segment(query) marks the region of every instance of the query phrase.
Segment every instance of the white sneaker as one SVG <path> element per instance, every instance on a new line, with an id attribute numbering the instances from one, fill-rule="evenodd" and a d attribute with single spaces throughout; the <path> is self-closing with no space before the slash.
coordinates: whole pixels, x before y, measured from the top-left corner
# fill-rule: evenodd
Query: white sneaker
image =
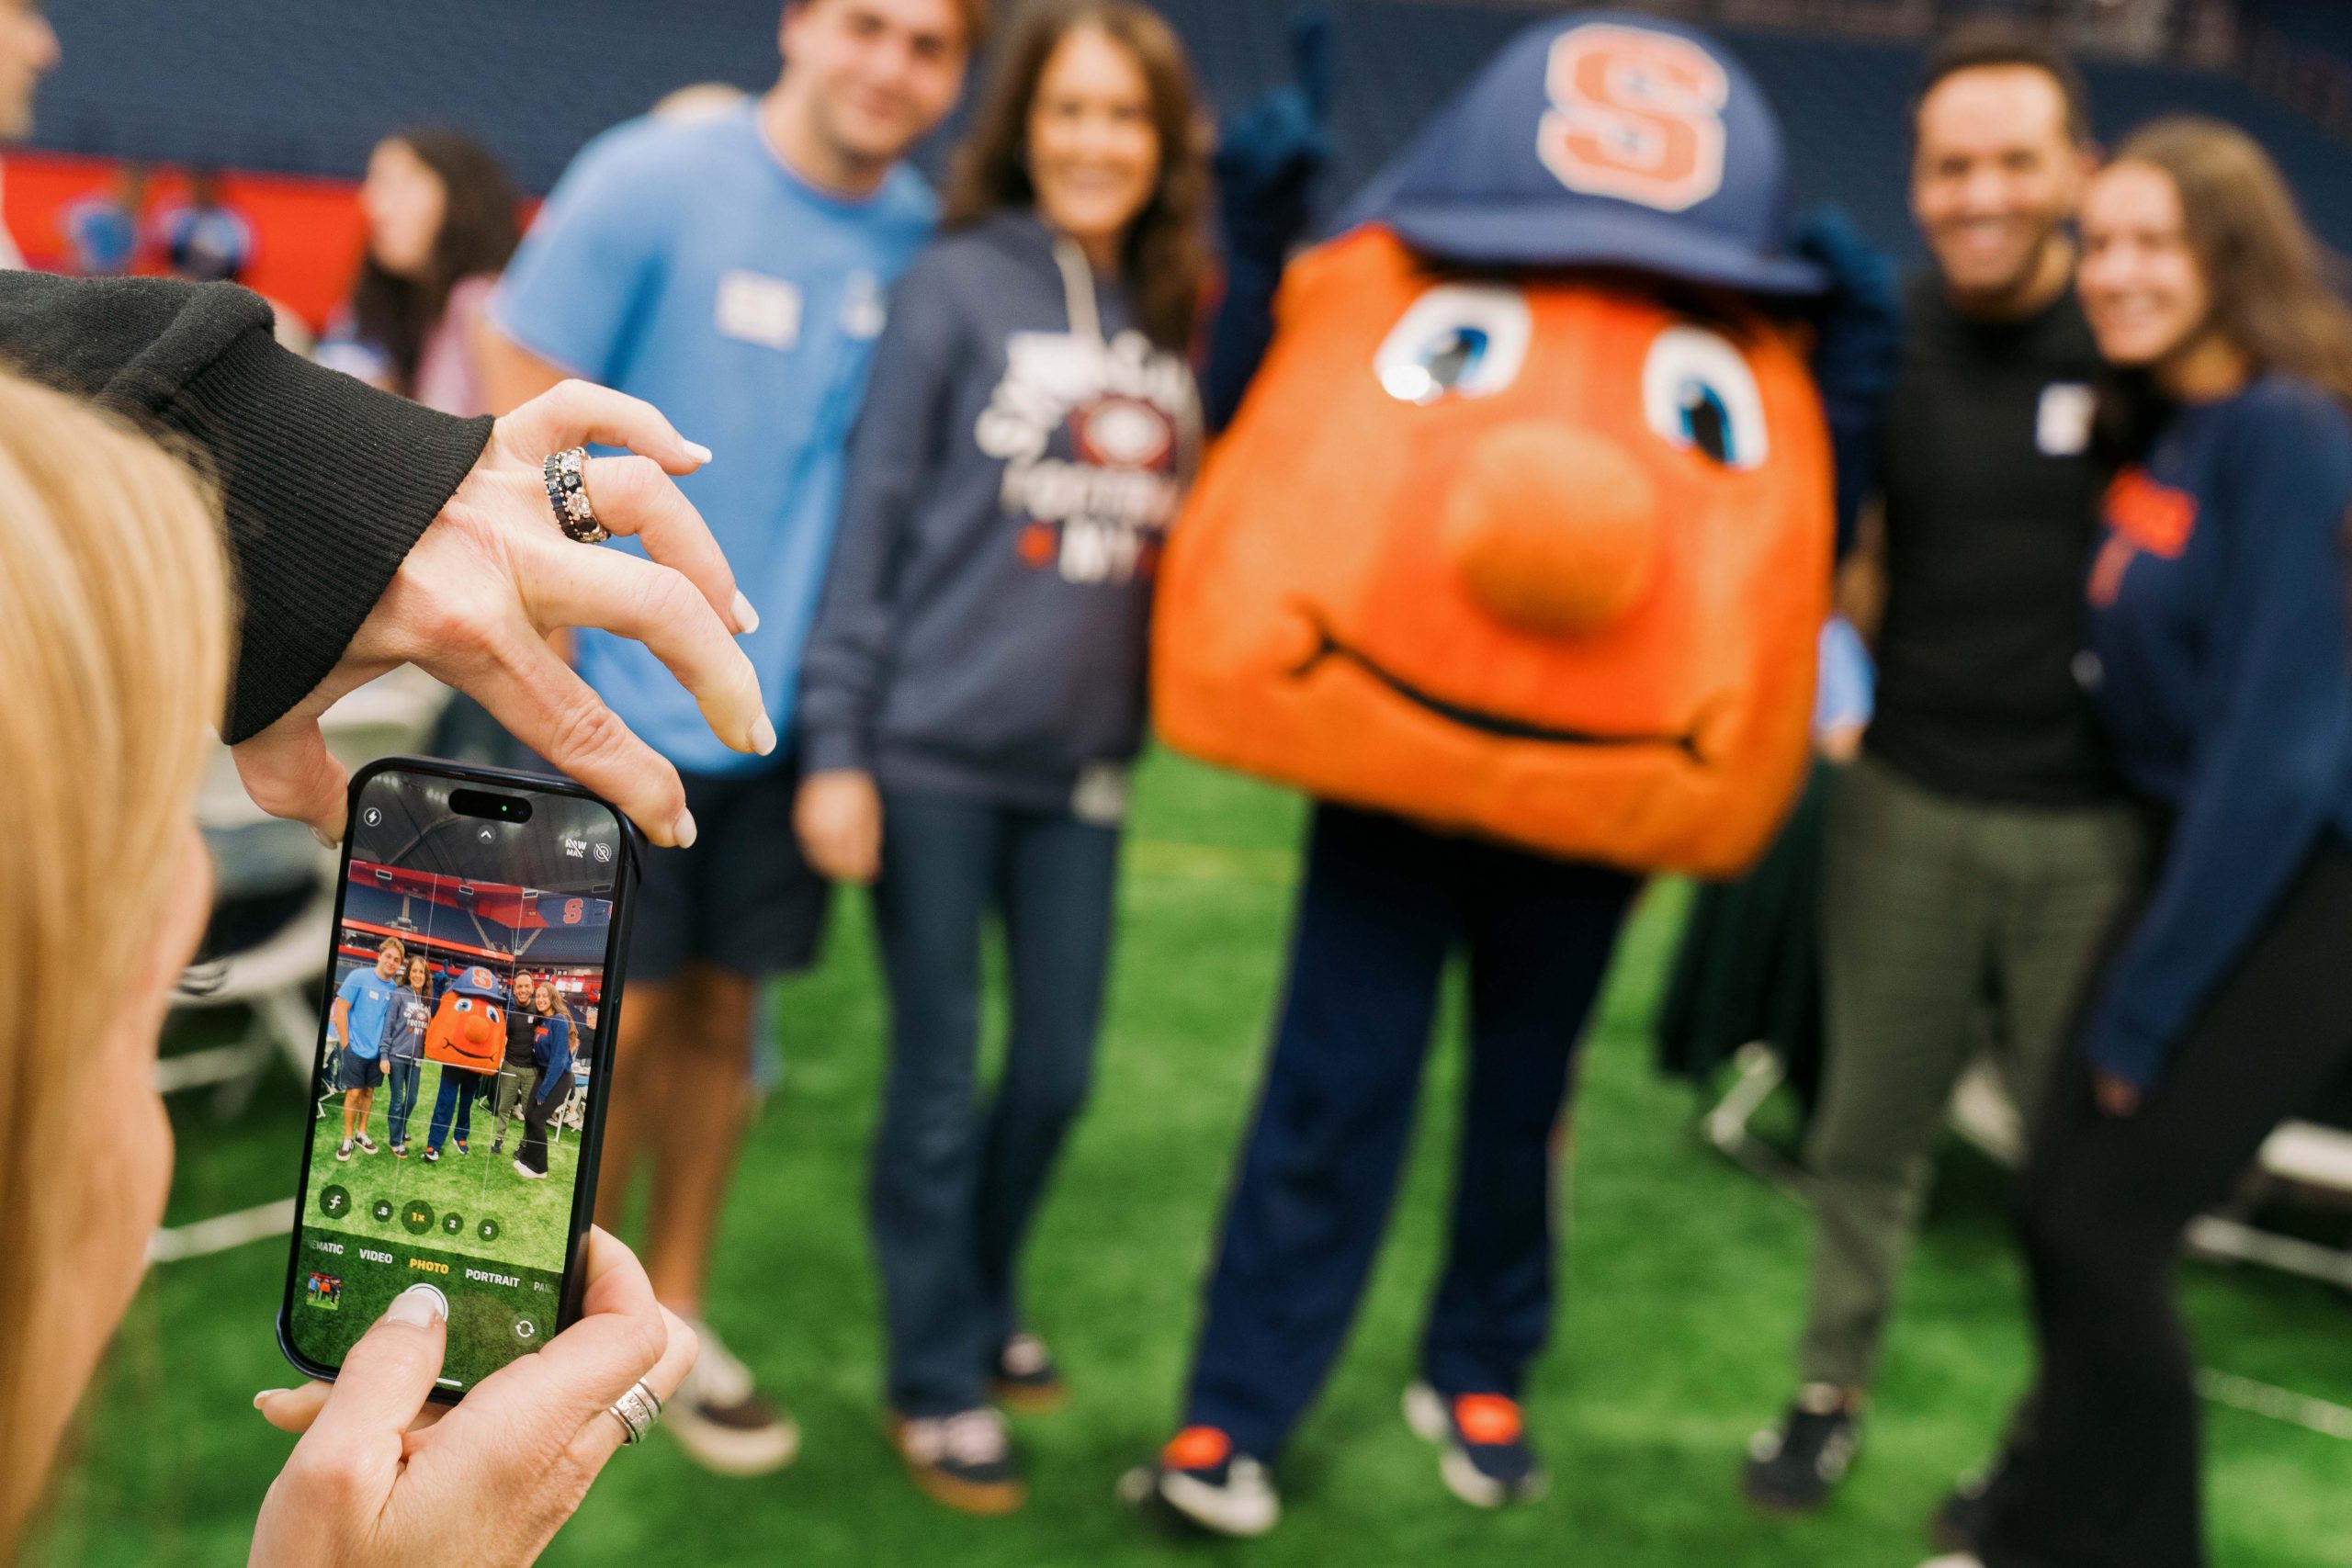
<path id="1" fill-rule="evenodd" d="M 1935 1557 L 1921 1564 L 1919 1568 L 1985 1568 L 1982 1559 L 1972 1553 L 1956 1553 Z"/>
<path id="2" fill-rule="evenodd" d="M 1132 1469 L 1118 1482 L 1117 1495 L 1130 1507 L 1161 1506 L 1206 1531 L 1227 1538 L 1248 1539 L 1264 1536 L 1279 1525 L 1281 1502 L 1267 1468 L 1253 1457 L 1235 1450 L 1225 1434 L 1210 1427 L 1185 1428 L 1163 1450 L 1156 1463 Z"/>
<path id="3" fill-rule="evenodd" d="M 787 1410 L 758 1394 L 750 1370 L 729 1351 L 707 1322 L 692 1322 L 700 1344 L 697 1359 L 663 1411 L 662 1427 L 672 1433 L 691 1459 L 709 1471 L 725 1475 L 752 1476 L 779 1471 L 793 1462 L 799 1450 L 802 1434 Z"/>
<path id="4" fill-rule="evenodd" d="M 1001 1413 L 983 1405 L 944 1416 L 892 1419 L 892 1435 L 913 1483 L 929 1496 L 957 1510 L 978 1517 L 999 1517 L 1016 1510 L 1025 1502 L 1025 1490 Z"/>

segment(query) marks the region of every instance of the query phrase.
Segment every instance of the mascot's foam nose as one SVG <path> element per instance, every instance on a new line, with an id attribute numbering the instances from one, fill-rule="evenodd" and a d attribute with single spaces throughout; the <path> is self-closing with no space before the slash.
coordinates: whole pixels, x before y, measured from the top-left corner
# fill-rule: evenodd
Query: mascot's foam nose
<path id="1" fill-rule="evenodd" d="M 1608 438 L 1570 426 L 1529 423 L 1498 427 L 1477 441 L 1450 494 L 1440 524 L 1445 550 L 1474 596 L 1506 623 L 1527 633 L 1555 637 L 1594 633 L 1613 623 L 1639 603 L 1654 577 L 1659 544 L 1654 486 L 1636 460 Z"/>
<path id="2" fill-rule="evenodd" d="M 489 1043 L 491 1031 L 487 1017 L 477 1015 L 464 1020 L 463 1028 L 468 1043 L 479 1046 Z"/>

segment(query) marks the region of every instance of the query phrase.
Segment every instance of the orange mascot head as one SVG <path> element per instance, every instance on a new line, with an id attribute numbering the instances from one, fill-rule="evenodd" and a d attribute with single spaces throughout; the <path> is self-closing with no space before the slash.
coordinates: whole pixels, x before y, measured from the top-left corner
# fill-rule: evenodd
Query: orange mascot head
<path id="1" fill-rule="evenodd" d="M 1315 793 L 1564 856 L 1640 869 L 1726 874 L 1752 860 L 1776 828 L 1805 769 L 1815 641 L 1826 607 L 1834 494 L 1828 436 L 1802 335 L 1783 307 L 1822 287 L 1813 267 L 1774 253 L 1782 186 L 1778 130 L 1758 88 L 1704 34 L 1650 19 L 1590 14 L 1541 25 L 1501 55 L 1357 204 L 1351 227 L 1292 265 L 1278 298 L 1275 342 L 1172 537 L 1156 611 L 1154 701 L 1162 733 L 1178 749 Z"/>
<path id="2" fill-rule="evenodd" d="M 444 992 L 426 1033 L 424 1057 L 450 1067 L 487 1074 L 497 1071 L 502 1065 L 506 1041 L 503 990 L 493 972 L 479 964 L 466 969 Z"/>

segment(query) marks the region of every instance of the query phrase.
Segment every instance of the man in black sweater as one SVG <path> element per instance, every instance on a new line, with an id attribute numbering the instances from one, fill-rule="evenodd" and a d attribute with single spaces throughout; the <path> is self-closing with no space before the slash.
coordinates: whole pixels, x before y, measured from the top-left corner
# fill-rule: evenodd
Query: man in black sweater
<path id="1" fill-rule="evenodd" d="M 1809 1145 L 1818 1227 L 1811 1308 L 1799 1355 L 1801 1389 L 1782 1422 L 1752 1443 L 1745 1484 L 1752 1501 L 1780 1510 L 1817 1507 L 1849 1465 L 1897 1280 L 1926 1199 L 1934 1145 L 1957 1079 L 1988 1043 L 2014 1100 L 2030 1119 L 2098 943 L 2137 874 L 2140 838 L 2075 674 L 2084 581 L 2102 477 L 2088 450 L 2098 355 L 2072 288 L 2075 252 L 2067 226 L 2091 156 L 2083 82 L 2061 53 L 2010 34 L 1956 34 L 1931 59 L 1915 116 L 1912 201 L 1935 266 L 1909 293 L 1905 359 L 1885 424 L 1881 537 L 1857 565 L 1884 611 L 1878 628 L 1879 695 L 1861 759 L 1841 778 L 1830 809 L 1825 884 L 1826 1081 Z"/>
<path id="2" fill-rule="evenodd" d="M 727 745 L 751 751 L 763 708 L 756 674 L 733 640 L 734 577 L 704 523 L 661 471 L 687 473 L 707 458 L 646 403 L 582 383 L 565 383 L 496 422 L 443 416 L 308 362 L 274 343 L 269 307 L 247 289 L 151 279 L 81 280 L 0 271 L 0 357 L 32 378 L 79 394 L 188 452 L 220 493 L 240 603 L 238 664 L 221 731 L 257 804 L 336 840 L 345 827 L 345 776 L 320 737 L 318 716 L 345 692 L 407 661 L 480 699 L 526 745 L 621 807 L 660 845 L 690 841 L 694 829 L 675 769 L 635 737 L 547 648 L 546 634 L 561 626 L 598 626 L 646 642 L 697 697 L 704 716 Z M 642 538 L 651 561 L 574 543 L 559 527 L 540 471 L 548 454 L 588 440 L 645 455 L 590 461 L 589 490 L 604 525 Z"/>

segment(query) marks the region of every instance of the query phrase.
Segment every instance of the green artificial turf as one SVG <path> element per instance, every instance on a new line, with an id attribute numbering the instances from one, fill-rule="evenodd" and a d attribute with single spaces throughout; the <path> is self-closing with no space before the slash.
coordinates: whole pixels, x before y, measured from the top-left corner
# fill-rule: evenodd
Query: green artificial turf
<path id="1" fill-rule="evenodd" d="M 1644 1568 L 1910 1568 L 1922 1555 L 1921 1522 L 1952 1476 L 1984 1455 L 2025 1374 L 2029 1349 L 1995 1174 L 1971 1155 L 1951 1153 L 1891 1346 L 1865 1457 L 1831 1511 L 1802 1523 L 1759 1519 L 1736 1501 L 1735 1477 L 1747 1437 L 1788 1395 L 1788 1348 L 1802 1310 L 1809 1233 L 1803 1210 L 1696 1144 L 1690 1091 L 1653 1076 L 1645 1033 L 1682 903 L 1678 888 L 1654 887 L 1624 943 L 1591 1043 L 1577 1124 L 1573 1216 L 1555 1347 L 1532 1389 L 1529 1418 L 1556 1478 L 1541 1506 L 1487 1516 L 1454 1503 L 1396 1413 L 1439 1248 L 1460 1064 L 1453 1006 L 1430 1068 L 1421 1134 L 1387 1247 L 1345 1359 L 1281 1467 L 1289 1516 L 1274 1537 L 1245 1546 L 1166 1539 L 1112 1502 L 1114 1478 L 1166 1438 L 1194 1323 L 1197 1287 L 1237 1136 L 1250 1108 L 1281 967 L 1301 807 L 1278 793 L 1161 757 L 1141 774 L 1122 896 L 1122 936 L 1095 1098 L 1037 1231 L 1028 1279 L 1031 1314 L 1066 1365 L 1076 1397 L 1060 1415 L 1017 1423 L 1033 1482 L 1027 1510 L 1003 1521 L 966 1520 L 914 1495 L 878 1435 L 876 1293 L 859 1210 L 883 1022 L 861 899 L 845 899 L 824 967 L 785 990 L 776 1017 L 789 1068 L 749 1140 L 726 1221 L 709 1311 L 735 1350 L 798 1413 L 808 1441 L 795 1469 L 755 1482 L 704 1475 L 666 1440 L 620 1454 L 547 1559 L 564 1564 L 1401 1564 L 1484 1561 Z M 247 1408 L 253 1392 L 288 1381 L 269 1333 L 285 1254 L 276 1242 L 156 1270 L 126 1323 L 34 1561 L 136 1565 L 242 1562 L 247 1525 L 288 1445 Z M 2352 1443 L 2232 1409 L 2209 1421 L 2217 1561 L 2222 1568 L 2352 1568 Z M 2272 1274 L 2191 1269 L 2186 1295 L 2209 1364 L 2352 1405 L 2352 1311 L 2338 1293 Z M 225 1128 L 182 1106 L 175 1219 L 257 1201 L 288 1188 L 306 1102 L 288 1081 Z"/>

